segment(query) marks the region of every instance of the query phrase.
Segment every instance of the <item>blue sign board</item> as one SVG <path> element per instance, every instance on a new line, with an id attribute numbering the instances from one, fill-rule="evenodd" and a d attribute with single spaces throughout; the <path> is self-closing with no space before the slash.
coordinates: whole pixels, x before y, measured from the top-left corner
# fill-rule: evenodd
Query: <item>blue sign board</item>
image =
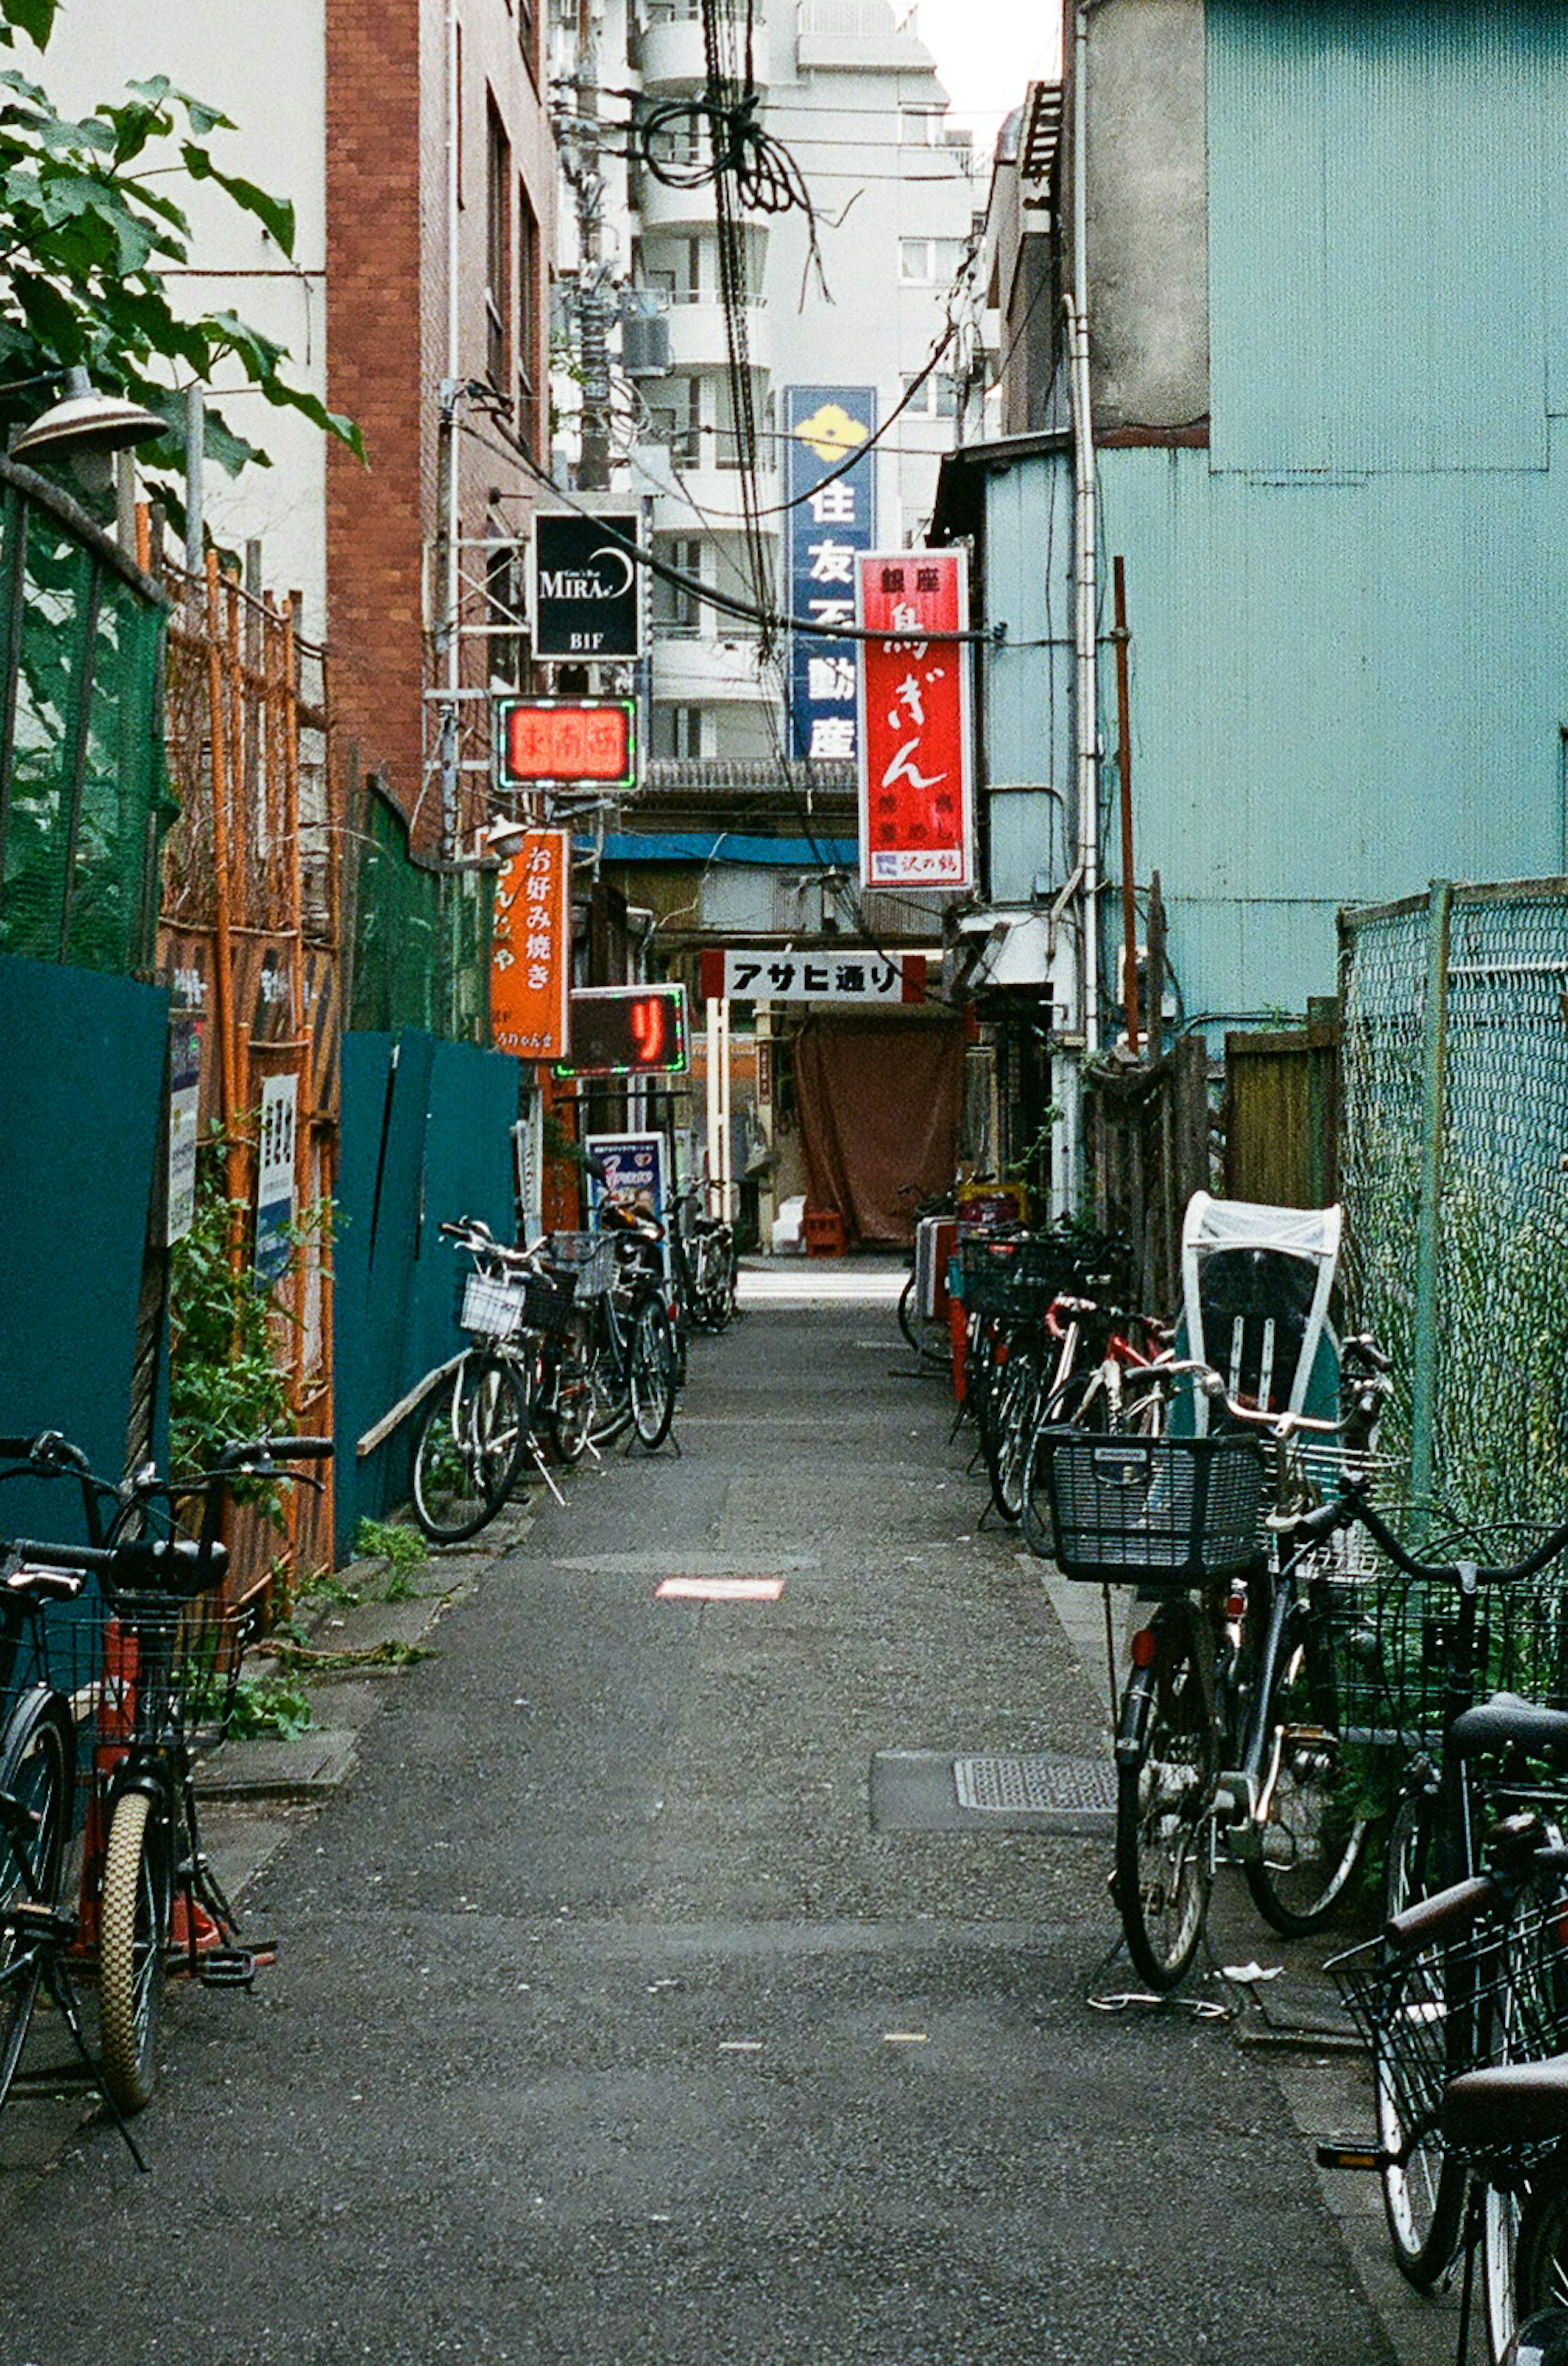
<path id="1" fill-rule="evenodd" d="M 854 624 L 855 557 L 875 547 L 875 454 L 865 449 L 876 431 L 876 393 L 872 388 L 788 387 L 785 390 L 785 491 L 788 509 L 788 610 L 791 615 L 829 628 Z M 793 637 L 791 674 L 791 748 L 796 756 L 852 762 L 857 756 L 857 675 L 855 641 L 795 633 Z"/>

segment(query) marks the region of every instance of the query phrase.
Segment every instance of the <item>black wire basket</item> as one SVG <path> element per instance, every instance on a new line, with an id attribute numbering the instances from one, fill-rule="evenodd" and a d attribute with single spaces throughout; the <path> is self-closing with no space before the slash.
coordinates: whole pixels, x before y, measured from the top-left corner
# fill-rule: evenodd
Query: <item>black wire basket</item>
<path id="1" fill-rule="evenodd" d="M 1068 1579 L 1183 1589 L 1243 1572 L 1257 1564 L 1262 1552 L 1263 1454 L 1253 1439 L 1242 1436 L 1147 1439 L 1105 1436 L 1066 1426 L 1041 1431 L 1035 1462 L 1049 1505 L 1055 1561 Z"/>
<path id="2" fill-rule="evenodd" d="M 198 1751 L 214 1746 L 228 1730 L 234 1715 L 246 1648 L 257 1631 L 260 1606 L 255 1601 L 235 1604 L 212 1592 L 192 1599 L 137 1591 L 122 1594 L 108 1615 L 103 1636 L 103 1681 L 96 1721 L 97 1740 L 108 1744 L 158 1731 L 172 1708 L 187 1742 Z"/>
<path id="3" fill-rule="evenodd" d="M 1382 2091 L 1393 2102 L 1407 2142 L 1439 2131 L 1445 2148 L 1476 2169 L 1497 2173 L 1522 2167 L 1552 2146 L 1522 2135 L 1507 2143 L 1467 2141 L 1444 2114 L 1450 2082 L 1469 2071 L 1545 2059 L 1568 2049 L 1568 1898 L 1553 1882 L 1510 1909 L 1498 1894 L 1495 1909 L 1483 1908 L 1468 1929 L 1410 1952 L 1397 1952 L 1382 1937 L 1333 1957 L 1326 1967 L 1371 2056 Z"/>

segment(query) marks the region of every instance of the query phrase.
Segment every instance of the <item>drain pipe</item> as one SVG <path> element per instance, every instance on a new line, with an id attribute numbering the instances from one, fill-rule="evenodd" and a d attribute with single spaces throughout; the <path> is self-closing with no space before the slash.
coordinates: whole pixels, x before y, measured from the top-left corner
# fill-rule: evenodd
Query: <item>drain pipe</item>
<path id="1" fill-rule="evenodd" d="M 1074 463 L 1074 727 L 1077 836 L 1075 868 L 1055 906 L 1053 919 L 1076 894 L 1079 913 L 1077 981 L 1081 1053 L 1058 1049 L 1053 1061 L 1053 1212 L 1068 1218 L 1081 1212 L 1086 1179 L 1083 1071 L 1099 1054 L 1100 1038 L 1097 928 L 1100 876 L 1097 597 L 1098 517 L 1088 317 L 1086 127 L 1088 0 L 1076 0 L 1070 136 L 1072 284 L 1064 302 Z"/>
<path id="2" fill-rule="evenodd" d="M 1099 971 L 1097 933 L 1100 866 L 1098 664 L 1097 660 L 1098 550 L 1097 491 L 1089 338 L 1086 187 L 1088 27 L 1088 0 L 1077 0 L 1075 28 L 1072 137 L 1072 292 L 1065 299 L 1075 467 L 1075 726 L 1082 926 L 1081 984 L 1085 1060 L 1092 1061 L 1100 1048 Z"/>

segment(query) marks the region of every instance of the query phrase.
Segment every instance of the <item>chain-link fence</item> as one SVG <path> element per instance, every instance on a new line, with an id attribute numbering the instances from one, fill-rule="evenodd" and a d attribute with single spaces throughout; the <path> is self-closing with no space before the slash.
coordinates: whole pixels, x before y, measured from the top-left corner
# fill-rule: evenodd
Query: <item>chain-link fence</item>
<path id="1" fill-rule="evenodd" d="M 1392 1354 L 1400 1382 L 1388 1442 L 1409 1457 L 1411 1494 L 1466 1518 L 1541 1520 L 1568 1506 L 1568 888 L 1551 881 L 1482 887 L 1436 886 L 1424 897 L 1342 918 L 1343 1095 L 1342 1155 L 1355 1311 Z"/>
<path id="2" fill-rule="evenodd" d="M 161 674 L 165 613 L 155 593 L 95 526 L 39 479 L 3 462 L 0 484 L 0 634 L 11 659 L 5 670 L 9 694 L 0 704 L 0 952 L 124 976 L 150 967 L 157 910 L 157 839 L 172 810 L 165 803 Z"/>
<path id="3" fill-rule="evenodd" d="M 445 1040 L 484 1043 L 488 1041 L 490 945 L 493 874 L 469 866 L 445 869 L 416 862 L 410 850 L 408 828 L 400 812 L 372 783 L 365 794 L 354 863 L 351 983 L 347 1022 L 355 1030 L 394 1032 L 402 1028 L 418 1028 Z"/>

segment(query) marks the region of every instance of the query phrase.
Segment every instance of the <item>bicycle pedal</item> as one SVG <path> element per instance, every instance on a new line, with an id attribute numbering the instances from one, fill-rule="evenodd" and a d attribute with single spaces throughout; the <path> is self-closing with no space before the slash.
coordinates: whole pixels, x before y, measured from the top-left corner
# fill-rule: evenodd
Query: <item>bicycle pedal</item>
<path id="1" fill-rule="evenodd" d="M 275 1960 L 275 1956 L 265 1950 L 248 1948 L 221 1948 L 210 1950 L 198 1960 L 197 1976 L 201 1985 L 218 1988 L 252 1988 L 256 1971 L 266 1961 Z"/>
<path id="2" fill-rule="evenodd" d="M 77 1924 L 74 1916 L 59 1912 L 44 1904 L 31 1901 L 17 1901 L 8 1906 L 0 1916 L 0 1929 L 16 1937 L 44 1941 L 65 1948 L 77 1937 Z"/>
<path id="3" fill-rule="evenodd" d="M 1389 2157 L 1378 2147 L 1362 2144 L 1322 2142 L 1315 2146 L 1316 2166 L 1325 2169 L 1370 2171 L 1382 2169 L 1389 2164 Z"/>

